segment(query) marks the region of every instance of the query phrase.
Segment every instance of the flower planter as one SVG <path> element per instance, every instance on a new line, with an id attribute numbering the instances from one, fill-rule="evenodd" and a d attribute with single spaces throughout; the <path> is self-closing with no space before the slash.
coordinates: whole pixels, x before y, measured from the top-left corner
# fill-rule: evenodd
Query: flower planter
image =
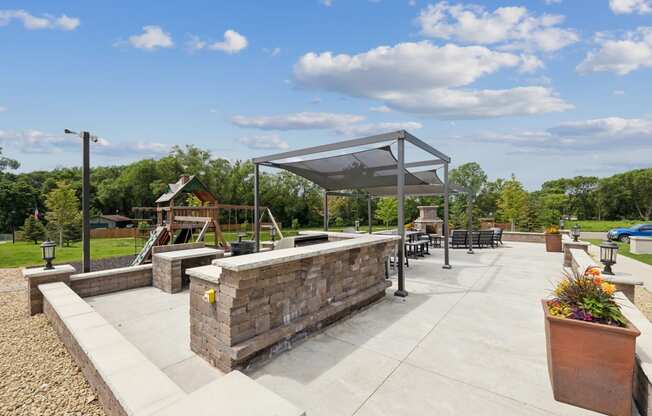
<path id="1" fill-rule="evenodd" d="M 562 241 L 561 234 L 544 234 L 545 239 L 546 251 L 549 252 L 562 252 Z"/>
<path id="2" fill-rule="evenodd" d="M 547 303 L 543 300 L 546 333 L 548 369 L 555 400 L 610 415 L 619 416 L 631 416 L 632 392 L 636 337 L 641 333 L 629 322 L 627 327 L 618 327 L 553 316 L 550 315 Z"/>

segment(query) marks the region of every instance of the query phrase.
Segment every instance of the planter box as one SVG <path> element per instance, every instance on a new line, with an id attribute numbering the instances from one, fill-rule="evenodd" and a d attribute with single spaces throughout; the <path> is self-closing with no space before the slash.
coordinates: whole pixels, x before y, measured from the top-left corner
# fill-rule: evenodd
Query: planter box
<path id="1" fill-rule="evenodd" d="M 545 239 L 546 251 L 549 252 L 562 252 L 562 249 L 561 234 L 545 234 Z"/>
<path id="2" fill-rule="evenodd" d="M 548 310 L 547 300 L 543 300 L 542 305 L 544 309 L 547 350 L 548 369 L 555 400 L 602 413 L 617 416 L 631 416 L 633 377 L 635 358 L 636 337 L 640 335 L 640 331 L 630 323 L 626 328 L 616 327 L 588 322 L 551 316 Z"/>

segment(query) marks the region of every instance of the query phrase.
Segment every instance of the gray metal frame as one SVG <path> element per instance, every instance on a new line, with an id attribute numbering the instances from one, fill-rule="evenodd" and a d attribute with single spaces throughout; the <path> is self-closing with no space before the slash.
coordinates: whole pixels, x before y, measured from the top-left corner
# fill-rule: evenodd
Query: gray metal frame
<path id="1" fill-rule="evenodd" d="M 398 256 L 398 289 L 395 293 L 396 296 L 406 297 L 408 293 L 405 288 L 404 273 L 404 243 L 405 239 L 404 218 L 405 189 L 405 170 L 412 167 L 442 165 L 444 166 L 444 256 L 445 260 L 443 268 L 450 269 L 449 256 L 449 197 L 448 170 L 451 158 L 404 130 L 394 132 L 386 133 L 357 139 L 349 140 L 269 155 L 252 159 L 254 166 L 254 209 L 257 213 L 259 209 L 259 165 L 273 166 L 272 162 L 292 158 L 311 155 L 392 141 L 397 141 L 398 147 L 397 180 L 398 220 L 398 233 L 401 238 Z M 435 157 L 436 159 L 417 162 L 405 163 L 405 145 L 406 141 Z M 255 215 L 255 241 L 256 251 L 260 250 L 260 225 L 259 216 Z M 329 192 L 324 192 L 324 229 L 328 231 L 328 198 Z M 371 234 L 371 198 L 368 203 L 369 219 L 369 231 Z"/>

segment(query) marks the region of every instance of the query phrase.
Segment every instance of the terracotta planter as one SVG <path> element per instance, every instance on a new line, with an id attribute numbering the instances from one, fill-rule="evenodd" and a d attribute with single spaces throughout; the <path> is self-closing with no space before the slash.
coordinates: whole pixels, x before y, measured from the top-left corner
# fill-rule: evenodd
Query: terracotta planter
<path id="1" fill-rule="evenodd" d="M 545 243 L 547 252 L 562 252 L 562 243 L 561 234 L 545 234 Z"/>
<path id="2" fill-rule="evenodd" d="M 546 333 L 548 369 L 555 400 L 610 415 L 619 416 L 631 416 L 632 392 L 636 337 L 640 335 L 639 330 L 630 323 L 624 328 L 556 317 L 549 315 L 547 303 L 543 300 Z"/>

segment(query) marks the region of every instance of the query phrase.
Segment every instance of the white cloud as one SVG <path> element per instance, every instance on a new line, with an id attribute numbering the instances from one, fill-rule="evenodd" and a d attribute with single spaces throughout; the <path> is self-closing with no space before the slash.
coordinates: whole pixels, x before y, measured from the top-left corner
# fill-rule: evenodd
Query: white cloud
<path id="1" fill-rule="evenodd" d="M 143 33 L 139 35 L 134 35 L 129 37 L 128 42 L 134 47 L 142 49 L 153 50 L 160 48 L 169 48 L 175 46 L 169 33 L 165 32 L 160 26 L 153 25 L 143 26 Z"/>
<path id="2" fill-rule="evenodd" d="M 322 101 L 323 100 L 319 97 L 313 97 L 315 98 L 311 99 L 310 103 L 313 104 L 320 104 Z"/>
<path id="3" fill-rule="evenodd" d="M 8 25 L 13 20 L 17 20 L 21 22 L 25 28 L 30 30 L 51 29 L 57 29 L 67 31 L 75 30 L 80 24 L 80 20 L 63 14 L 58 17 L 46 14 L 40 17 L 35 16 L 24 10 L 0 10 L 0 26 Z"/>
<path id="4" fill-rule="evenodd" d="M 615 90 L 611 93 L 614 95 L 625 95 L 625 91 L 623 90 Z"/>
<path id="5" fill-rule="evenodd" d="M 436 89 L 413 91 L 405 93 L 396 92 L 381 97 L 389 106 L 401 111 L 432 116 L 441 119 L 475 119 L 538 114 L 564 111 L 574 108 L 556 95 L 551 89 L 537 86 L 529 86 L 500 90 L 476 90 Z"/>
<path id="6" fill-rule="evenodd" d="M 560 136 L 575 138 L 581 138 L 585 137 L 624 140 L 622 139 L 642 138 L 650 140 L 652 137 L 652 119 L 609 117 L 605 118 L 594 119 L 565 123 L 547 130 L 551 133 Z"/>
<path id="7" fill-rule="evenodd" d="M 517 67 L 522 60 L 512 53 L 496 52 L 481 46 L 460 46 L 449 44 L 439 47 L 427 41 L 416 43 L 401 43 L 394 46 L 381 46 L 360 54 L 354 55 L 341 54 L 335 55 L 330 52 L 318 53 L 311 52 L 301 57 L 294 67 L 294 76 L 297 82 L 304 86 L 334 90 L 350 95 L 367 97 L 399 90 L 419 90 L 423 88 L 453 87 L 467 85 L 486 75 L 494 73 L 503 68 Z"/>
<path id="8" fill-rule="evenodd" d="M 652 26 L 647 27 L 640 27 L 633 31 L 627 32 L 622 39 L 613 39 L 608 37 L 603 34 L 597 37 L 599 48 L 588 53 L 584 60 L 576 67 L 577 71 L 581 73 L 596 72 L 614 72 L 620 75 L 625 75 L 638 69 L 652 67 Z"/>
<path id="9" fill-rule="evenodd" d="M 239 52 L 247 47 L 248 43 L 246 37 L 233 30 L 227 30 L 224 34 L 224 41 L 220 42 L 216 42 L 212 44 L 208 45 L 208 48 L 214 50 L 220 50 L 229 54 L 234 54 Z"/>
<path id="10" fill-rule="evenodd" d="M 81 141 L 77 136 L 49 133 L 31 129 L 19 132 L 14 132 L 0 131 L 0 143 L 9 146 L 19 149 L 22 153 L 31 154 L 56 154 L 66 152 L 75 152 L 77 153 L 81 151 Z M 169 153 L 170 145 L 153 142 L 134 141 L 126 143 L 113 143 L 105 139 L 99 138 L 97 143 L 93 143 L 91 147 L 91 153 L 107 156 L 130 156 L 134 155 L 147 156 L 161 156 Z"/>
<path id="11" fill-rule="evenodd" d="M 524 73 L 528 73 L 535 72 L 540 69 L 544 68 L 544 63 L 537 57 L 533 55 L 521 55 L 522 62 L 519 68 L 519 72 Z"/>
<path id="12" fill-rule="evenodd" d="M 609 3 L 610 9 L 616 14 L 629 14 L 633 13 L 642 14 L 648 14 L 652 13 L 652 0 L 610 0 Z"/>
<path id="13" fill-rule="evenodd" d="M 233 30 L 227 30 L 224 34 L 224 40 L 222 41 L 210 43 L 195 35 L 190 35 L 190 39 L 187 43 L 187 45 L 191 51 L 205 49 L 222 51 L 228 54 L 235 54 L 246 48 L 248 45 L 248 41 L 246 37 Z M 269 52 L 272 56 L 276 56 L 280 51 L 279 47 Z"/>
<path id="14" fill-rule="evenodd" d="M 500 7 L 491 12 L 479 5 L 451 4 L 445 0 L 434 5 L 430 5 L 421 11 L 417 19 L 423 35 L 431 37 L 458 41 L 463 43 L 484 45 L 495 44 L 504 49 L 513 50 L 519 49 L 532 51 L 537 50 L 548 52 L 554 52 L 578 41 L 579 37 L 575 30 L 557 27 L 564 22 L 564 16 L 547 14 L 537 15 L 530 12 L 524 7 Z"/>
<path id="15" fill-rule="evenodd" d="M 384 113 L 388 113 L 392 111 L 390 108 L 385 105 L 383 105 L 381 106 L 372 107 L 369 109 L 371 112 Z"/>
<path id="16" fill-rule="evenodd" d="M 231 118 L 232 123 L 240 127 L 255 128 L 265 130 L 297 130 L 320 129 L 333 129 L 350 124 L 362 121 L 365 117 L 351 114 L 314 112 L 301 112 L 288 114 L 269 116 L 247 116 L 237 115 Z"/>
<path id="17" fill-rule="evenodd" d="M 281 48 L 277 47 L 271 49 L 267 48 L 263 48 L 263 52 L 267 53 L 268 54 L 273 57 L 274 57 L 278 56 L 281 52 Z"/>
<path id="18" fill-rule="evenodd" d="M 369 98 L 382 101 L 387 108 L 445 119 L 458 118 L 477 118 L 535 114 L 565 110 L 573 107 L 554 94 L 550 89 L 536 86 L 499 90 L 462 90 L 453 88 L 469 85 L 482 77 L 506 68 L 518 68 L 522 71 L 537 69 L 541 64 L 538 58 L 520 57 L 510 53 L 493 51 L 483 46 L 460 46 L 449 44 L 439 47 L 427 41 L 416 43 L 403 43 L 392 47 L 382 46 L 357 55 L 334 55 L 330 52 L 305 54 L 294 66 L 294 75 L 298 84 L 305 87 L 335 91 L 352 96 Z"/>
<path id="19" fill-rule="evenodd" d="M 320 0 L 320 3 L 327 7 L 333 6 L 332 5 L 332 0 Z"/>
<path id="20" fill-rule="evenodd" d="M 261 135 L 245 137 L 238 139 L 238 142 L 246 146 L 251 149 L 258 150 L 284 150 L 289 148 L 288 143 L 280 138 L 277 134 L 270 134 L 268 135 Z"/>
<path id="21" fill-rule="evenodd" d="M 355 124 L 340 127 L 334 130 L 339 134 L 351 136 L 366 136 L 400 130 L 406 130 L 411 131 L 421 129 L 423 125 L 417 122 L 379 122 L 381 123 Z"/>
<path id="22" fill-rule="evenodd" d="M 0 106 L 0 112 L 4 112 L 8 110 L 8 108 L 4 106 Z"/>
<path id="23" fill-rule="evenodd" d="M 408 5 L 413 7 L 416 6 L 416 0 L 408 0 Z"/>
<path id="24" fill-rule="evenodd" d="M 561 0 L 544 0 L 544 3 L 547 5 L 559 4 L 563 1 Z"/>

